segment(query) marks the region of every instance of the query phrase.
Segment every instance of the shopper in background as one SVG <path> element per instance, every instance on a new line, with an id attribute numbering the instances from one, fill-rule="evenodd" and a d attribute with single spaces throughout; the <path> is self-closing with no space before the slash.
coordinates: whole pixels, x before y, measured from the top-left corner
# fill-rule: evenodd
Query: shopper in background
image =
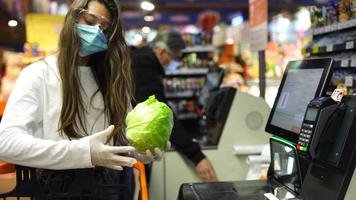
<path id="1" fill-rule="evenodd" d="M 158 34 L 150 46 L 147 46 L 138 48 L 132 47 L 132 55 L 134 78 L 136 84 L 135 97 L 136 102 L 141 102 L 147 99 L 151 95 L 153 94 L 161 101 L 167 102 L 164 95 L 163 78 L 165 70 L 168 66 L 174 65 L 174 62 L 181 57 L 182 51 L 185 47 L 185 44 L 180 34 L 173 30 L 165 30 L 158 33 Z M 192 141 L 192 137 L 182 126 L 177 120 L 175 120 L 172 134 L 170 139 L 176 150 L 184 155 L 188 158 L 195 164 L 195 168 L 200 177 L 205 181 L 216 181 L 216 176 L 215 171 L 211 163 L 208 159 L 202 152 L 198 143 Z"/>
<path id="2" fill-rule="evenodd" d="M 63 28 L 60 35 L 58 55 L 50 56 L 27 67 L 20 74 L 7 104 L 0 127 L 0 160 L 16 164 L 38 168 L 49 169 L 67 169 L 90 168 L 95 172 L 95 182 L 110 184 L 124 184 L 131 188 L 133 183 L 132 168 L 137 158 L 149 162 L 160 157 L 161 152 L 157 149 L 155 156 L 140 154 L 133 147 L 129 146 L 124 134 L 125 118 L 130 108 L 130 100 L 133 95 L 133 87 L 131 73 L 131 61 L 124 38 L 117 5 L 115 0 L 75 0 L 66 16 Z M 70 186 L 71 177 L 68 183 L 66 178 L 74 171 L 70 170 L 53 171 L 45 169 L 41 175 L 48 185 L 48 178 L 55 178 L 57 187 Z M 132 189 L 124 197 L 120 196 L 95 196 L 95 199 L 132 199 Z M 100 191 L 104 194 L 111 191 Z M 91 180 L 81 180 L 87 182 Z"/>

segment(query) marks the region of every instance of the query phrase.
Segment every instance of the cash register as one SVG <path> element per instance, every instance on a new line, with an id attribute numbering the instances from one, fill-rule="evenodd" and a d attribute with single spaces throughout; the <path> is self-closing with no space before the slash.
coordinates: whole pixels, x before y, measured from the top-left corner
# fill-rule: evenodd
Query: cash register
<path id="1" fill-rule="evenodd" d="M 354 172 L 356 157 L 356 134 L 352 134 L 356 129 L 356 97 L 345 97 L 338 103 L 326 95 L 326 90 L 329 85 L 332 73 L 332 58 L 318 58 L 305 60 L 293 61 L 289 62 L 286 69 L 275 101 L 267 122 L 265 130 L 273 135 L 270 139 L 271 161 L 266 180 L 202 183 L 185 183 L 181 185 L 178 198 L 182 200 L 207 200 L 218 199 L 233 200 L 238 199 L 242 200 L 255 199 L 280 199 L 333 200 L 344 199 Z"/>

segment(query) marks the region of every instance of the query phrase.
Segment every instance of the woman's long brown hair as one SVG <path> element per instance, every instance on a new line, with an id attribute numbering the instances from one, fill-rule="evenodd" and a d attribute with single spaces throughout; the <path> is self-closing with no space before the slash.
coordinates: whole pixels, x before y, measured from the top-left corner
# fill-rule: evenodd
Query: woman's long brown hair
<path id="1" fill-rule="evenodd" d="M 112 24 L 107 34 L 108 43 L 108 47 L 107 51 L 102 52 L 91 55 L 88 64 L 90 66 L 99 88 L 94 95 L 99 92 L 102 94 L 104 102 L 104 113 L 110 124 L 115 125 L 115 129 L 108 140 L 113 138 L 122 145 L 127 144 L 127 140 L 123 132 L 125 124 L 125 120 L 130 102 L 133 97 L 133 89 L 131 65 L 131 61 L 126 43 L 124 38 L 122 25 L 119 14 L 119 9 L 114 0 L 92 0 L 103 4 L 111 14 Z M 91 0 L 75 0 L 65 18 L 64 26 L 60 34 L 58 63 L 60 75 L 62 82 L 62 90 L 63 100 L 59 126 L 60 133 L 70 139 L 83 137 L 79 130 L 85 130 L 85 134 L 89 134 L 85 128 L 85 121 L 82 119 L 86 112 L 80 90 L 81 88 L 78 71 L 79 59 L 78 55 L 79 49 L 79 40 L 77 35 L 76 26 L 78 15 L 78 9 L 87 8 L 88 4 Z"/>

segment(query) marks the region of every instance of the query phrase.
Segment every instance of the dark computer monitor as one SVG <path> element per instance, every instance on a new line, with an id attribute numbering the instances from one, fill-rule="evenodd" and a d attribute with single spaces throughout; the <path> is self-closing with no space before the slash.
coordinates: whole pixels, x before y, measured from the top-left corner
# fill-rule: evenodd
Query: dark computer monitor
<path id="1" fill-rule="evenodd" d="M 236 92 L 236 88 L 228 87 L 223 87 L 218 90 L 211 92 L 209 97 L 208 97 L 206 102 L 205 109 L 206 122 L 204 127 L 205 129 L 204 131 L 207 136 L 207 145 L 213 146 L 218 145 L 226 122 L 232 105 L 233 103 Z"/>
<path id="2" fill-rule="evenodd" d="M 331 75 L 332 59 L 330 58 L 320 58 L 314 59 L 292 61 L 289 62 L 285 71 L 279 88 L 278 93 L 268 119 L 265 131 L 281 137 L 294 143 L 297 143 L 303 119 L 308 103 L 314 98 L 325 94 L 325 91 L 329 83 Z"/>

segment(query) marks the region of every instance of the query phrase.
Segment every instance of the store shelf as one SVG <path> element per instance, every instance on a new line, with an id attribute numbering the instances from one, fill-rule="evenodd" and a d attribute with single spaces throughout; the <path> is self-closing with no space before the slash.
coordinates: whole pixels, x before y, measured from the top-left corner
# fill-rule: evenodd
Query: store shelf
<path id="1" fill-rule="evenodd" d="M 269 86 L 279 86 L 281 81 L 281 79 L 266 79 L 266 85 Z M 259 79 L 247 79 L 246 82 L 248 86 L 257 86 L 259 83 Z"/>
<path id="2" fill-rule="evenodd" d="M 341 60 L 335 60 L 333 66 L 335 68 L 356 68 L 356 59 L 345 59 Z"/>
<path id="3" fill-rule="evenodd" d="M 207 52 L 212 52 L 214 51 L 214 47 L 211 45 L 201 46 L 203 45 L 198 45 L 196 46 L 191 46 L 186 48 L 181 52 L 184 53 L 192 53 Z"/>
<path id="4" fill-rule="evenodd" d="M 198 118 L 198 115 L 195 113 L 180 113 L 182 114 L 178 114 L 177 117 L 179 120 L 183 120 L 196 119 Z"/>
<path id="5" fill-rule="evenodd" d="M 182 94 L 184 95 L 176 94 L 166 94 L 166 99 L 169 100 L 183 100 L 181 99 L 187 100 L 191 100 L 196 98 L 198 96 L 194 94 L 195 95 L 191 94 L 193 95 L 186 95 Z"/>
<path id="6" fill-rule="evenodd" d="M 166 93 L 166 97 L 168 100 L 177 99 L 192 99 L 197 97 L 198 95 L 199 94 L 192 92 L 194 91 L 187 91 L 185 92 L 180 92 L 170 93 Z"/>
<path id="7" fill-rule="evenodd" d="M 353 19 L 346 22 L 343 22 L 327 26 L 319 28 L 317 28 L 313 30 L 313 34 L 314 36 L 326 34 L 334 32 L 339 31 L 356 27 L 356 19 Z"/>
<path id="8" fill-rule="evenodd" d="M 356 49 L 356 40 L 350 40 L 352 41 L 347 41 L 343 43 L 337 44 L 330 44 L 326 46 L 313 45 L 312 48 L 306 48 L 302 49 L 302 52 L 304 55 L 309 54 L 313 55 L 324 54 L 334 53 L 343 51 L 354 50 Z"/>
<path id="9" fill-rule="evenodd" d="M 183 76 L 204 76 L 208 73 L 208 69 L 204 68 L 196 68 L 192 69 L 188 68 L 184 68 L 179 70 L 178 70 L 173 73 L 170 74 L 166 74 L 166 77 L 170 77 Z"/>

